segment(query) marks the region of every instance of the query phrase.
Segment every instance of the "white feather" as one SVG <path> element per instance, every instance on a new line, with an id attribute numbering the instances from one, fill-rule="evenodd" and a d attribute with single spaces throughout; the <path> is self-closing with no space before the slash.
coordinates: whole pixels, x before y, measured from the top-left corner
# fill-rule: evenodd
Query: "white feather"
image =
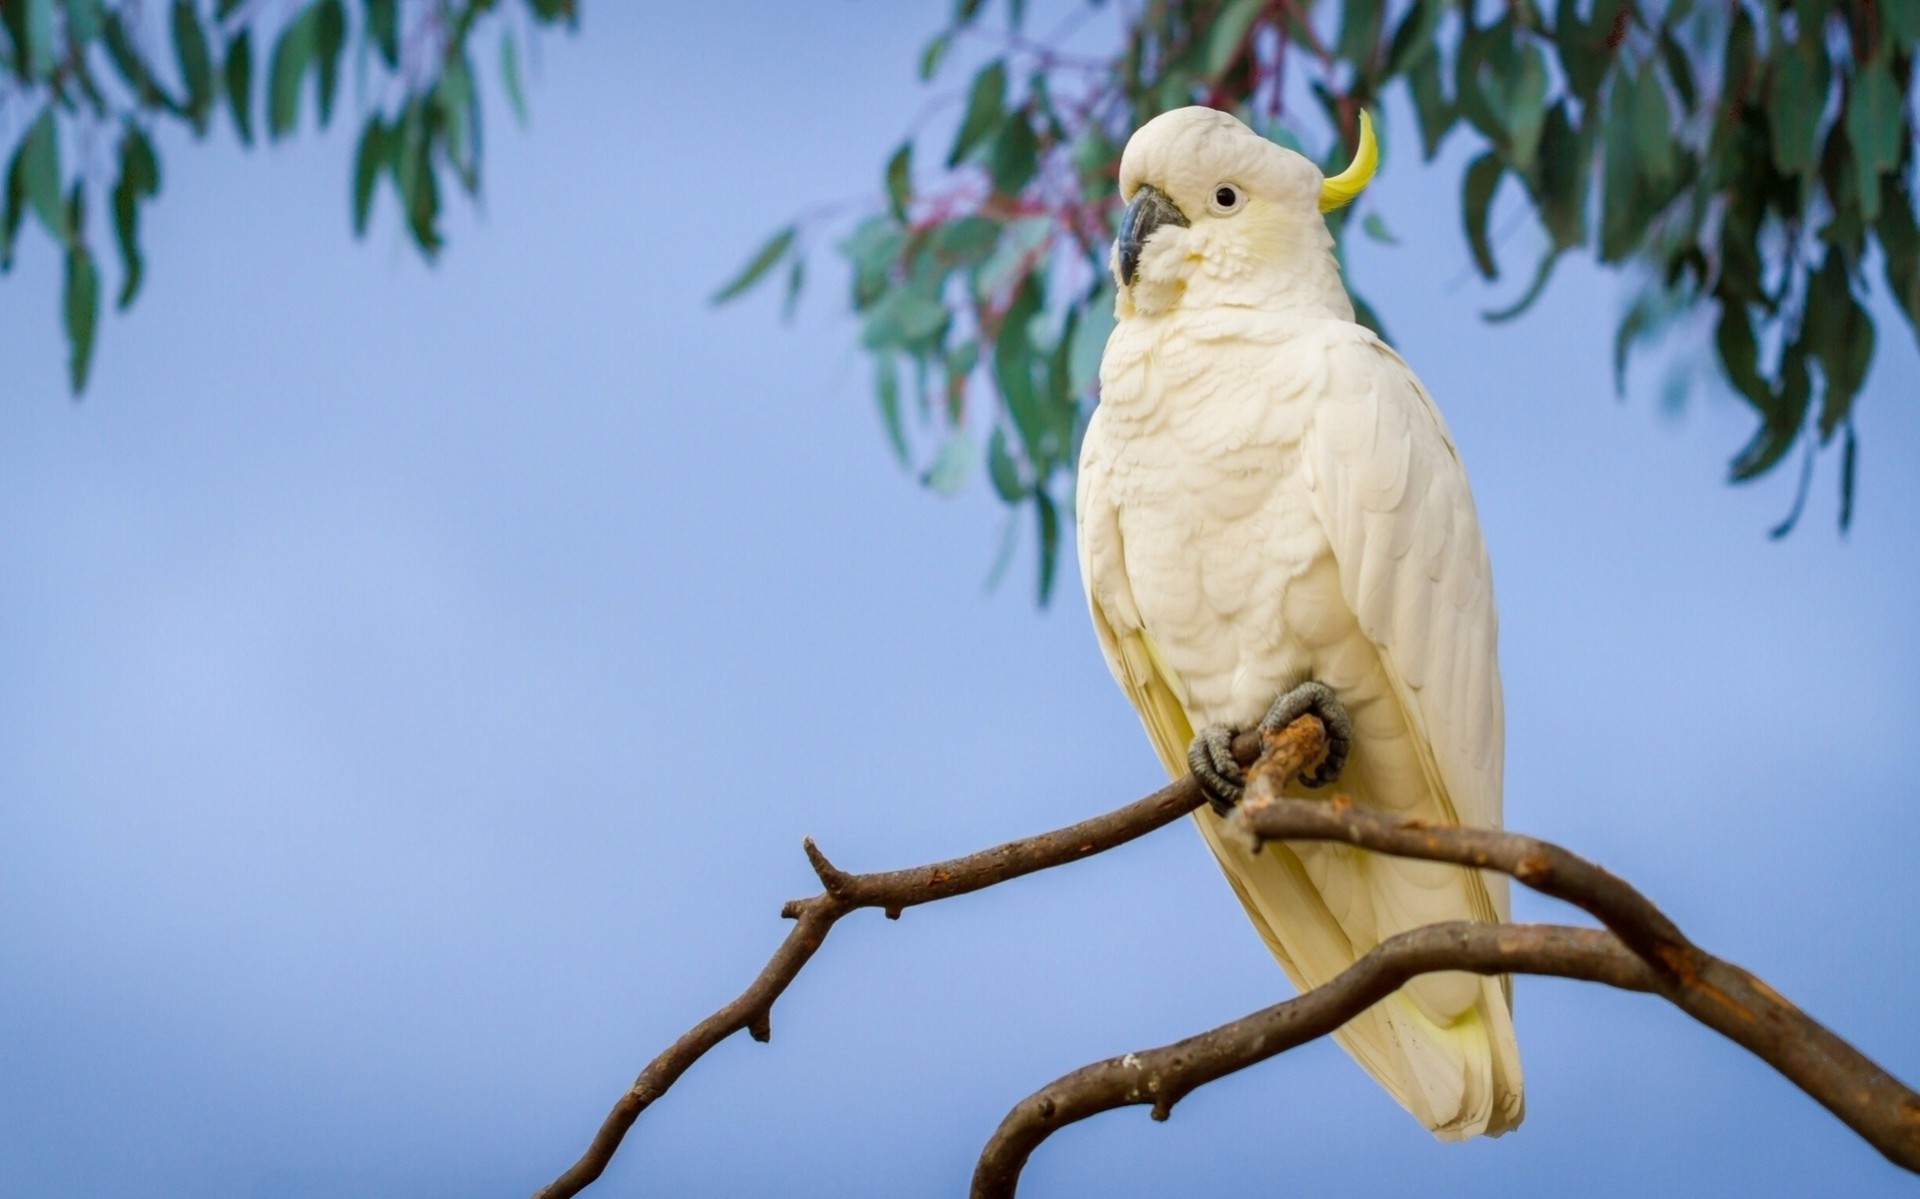
<path id="1" fill-rule="evenodd" d="M 1076 509 L 1082 574 L 1102 650 L 1171 776 L 1182 775 L 1193 730 L 1214 722 L 1249 727 L 1278 694 L 1311 677 L 1334 687 L 1356 723 L 1355 746 L 1339 788 L 1360 803 L 1440 823 L 1500 824 L 1503 723 L 1491 574 L 1463 469 L 1435 405 L 1404 362 L 1353 319 L 1315 209 L 1306 230 L 1298 199 L 1318 192 L 1291 177 L 1313 166 L 1249 133 L 1238 141 L 1213 113 L 1157 129 L 1170 113 L 1137 134 L 1123 162 L 1123 181 L 1153 182 L 1191 214 L 1206 198 L 1193 182 L 1230 178 L 1253 192 L 1243 223 L 1199 220 L 1152 237 L 1133 287 L 1122 287 L 1102 371 L 1102 403 L 1085 436 Z M 1217 816 L 1203 810 L 1199 827 L 1273 954 L 1300 988 L 1325 982 L 1384 938 L 1437 920 L 1505 918 L 1505 883 L 1445 865 L 1389 859 L 1333 844 L 1277 845 L 1254 857 L 1224 837 Z M 1505 1131 L 1523 1112 L 1521 1075 L 1504 981 L 1446 973 L 1417 980 L 1342 1029 L 1336 1038 L 1404 1105 L 1444 1139 Z M 1181 156 L 1181 134 L 1204 129 L 1196 164 Z M 1151 171 L 1129 168 L 1143 137 Z"/>

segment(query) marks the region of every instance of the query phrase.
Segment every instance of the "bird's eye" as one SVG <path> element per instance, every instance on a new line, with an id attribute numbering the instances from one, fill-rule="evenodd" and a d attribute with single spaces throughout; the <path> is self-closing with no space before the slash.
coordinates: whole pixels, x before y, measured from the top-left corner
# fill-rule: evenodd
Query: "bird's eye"
<path id="1" fill-rule="evenodd" d="M 1212 196 L 1211 207 L 1216 214 L 1229 215 L 1235 212 L 1242 206 L 1244 199 L 1243 193 L 1235 186 L 1228 184 L 1222 184 L 1217 186 Z"/>

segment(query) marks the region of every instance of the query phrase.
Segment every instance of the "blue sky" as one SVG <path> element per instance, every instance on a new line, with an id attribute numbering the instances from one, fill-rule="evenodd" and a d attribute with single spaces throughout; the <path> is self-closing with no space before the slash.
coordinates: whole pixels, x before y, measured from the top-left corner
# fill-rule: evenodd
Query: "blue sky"
<path id="1" fill-rule="evenodd" d="M 453 215 L 445 260 L 424 267 L 382 211 L 365 245 L 347 232 L 347 134 L 258 152 L 166 145 L 166 188 L 148 221 L 149 287 L 130 315 L 109 319 L 86 401 L 65 400 L 52 255 L 36 249 L 0 289 L 0 904 L 0 1192 L 277 1199 L 525 1194 L 570 1161 L 631 1075 L 672 1037 L 743 987 L 784 932 L 779 903 L 813 889 L 798 840 L 810 833 L 847 869 L 906 866 L 1080 818 L 1158 786 L 1153 756 L 1101 663 L 1070 576 L 1051 611 L 1035 611 L 1026 555 L 998 593 L 982 591 L 999 520 L 984 485 L 938 502 L 893 466 L 827 259 L 798 322 L 782 326 L 767 296 L 716 313 L 704 300 L 766 232 L 814 201 L 861 192 L 926 94 L 911 67 L 944 5 L 590 6 L 580 35 L 545 39 L 526 132 L 491 112 L 485 205 Z M 1651 368 L 1616 402 L 1607 365 L 1618 281 L 1574 264 L 1523 322 L 1489 328 L 1475 314 L 1512 294 L 1471 281 L 1456 215 L 1457 162 L 1429 172 L 1397 155 L 1371 196 L 1403 244 L 1357 249 L 1352 271 L 1447 412 L 1473 479 L 1500 586 L 1509 717 L 1509 822 L 1592 855 L 1641 885 L 1705 945 L 1752 968 L 1904 1078 L 1920 1078 L 1916 774 L 1920 774 L 1920 471 L 1914 340 L 1888 314 L 1861 413 L 1861 501 L 1851 537 L 1833 533 L 1835 462 L 1823 459 L 1803 529 L 1779 545 L 1763 535 L 1791 502 L 1791 473 L 1739 491 L 1720 482 L 1748 418 L 1724 397 L 1663 417 Z M 980 1145 L 1009 1104 L 1075 1064 L 1182 1036 L 1274 1001 L 1286 987 L 1192 832 L 1179 826 L 1100 859 L 906 916 L 849 918 L 775 1013 L 773 1043 L 727 1042 L 646 1115 L 597 1194 L 875 1196 L 958 1193 Z M 1517 999 L 1531 1118 L 1503 1141 L 1437 1146 L 1331 1045 L 1314 1046 L 1193 1095 L 1164 1126 L 1131 1109 L 1067 1131 L 1038 1155 L 1024 1195 L 1488 1195 L 1555 1181 L 1561 1193 L 1911 1194 L 1912 1182 L 1745 1054 L 1648 999 L 1523 979 Z M 1522 897 L 1524 918 L 1568 915 Z"/>

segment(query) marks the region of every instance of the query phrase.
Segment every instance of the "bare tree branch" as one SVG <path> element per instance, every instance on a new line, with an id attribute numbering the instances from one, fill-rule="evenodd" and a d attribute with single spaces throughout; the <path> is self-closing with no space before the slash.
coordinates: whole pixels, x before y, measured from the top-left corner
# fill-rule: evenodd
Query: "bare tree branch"
<path id="1" fill-rule="evenodd" d="M 1336 840 L 1386 854 L 1502 871 L 1538 891 L 1576 904 L 1600 919 L 1607 929 L 1459 922 L 1428 926 L 1388 939 L 1328 984 L 1174 1045 L 1097 1062 L 1056 1080 L 1012 1109 L 983 1151 L 972 1183 L 973 1199 L 1009 1198 L 1031 1153 L 1058 1128 L 1120 1106 L 1149 1104 L 1158 1120 L 1192 1089 L 1329 1033 L 1418 974 L 1443 970 L 1556 975 L 1659 995 L 1769 1063 L 1897 1164 L 1920 1174 L 1920 1096 L 1748 973 L 1697 948 L 1641 893 L 1598 866 L 1550 843 L 1516 834 L 1397 821 L 1338 799 L 1323 802 L 1278 798 L 1283 787 L 1326 754 L 1326 729 L 1311 714 L 1264 738 L 1245 733 L 1233 743 L 1236 757 L 1249 771 L 1248 797 L 1234 815 L 1233 828 L 1256 844 L 1274 840 Z M 582 1157 L 534 1199 L 568 1199 L 599 1177 L 639 1115 L 715 1044 L 743 1028 L 763 1042 L 770 1034 L 770 1010 L 844 914 L 875 906 L 894 919 L 907 907 L 949 898 L 1105 851 L 1157 829 L 1200 806 L 1204 798 L 1189 778 L 1124 807 L 1062 829 L 932 865 L 875 874 L 849 874 L 836 868 L 809 839 L 804 847 L 824 892 L 784 905 L 795 927 L 747 990 L 682 1036 L 652 1061 L 613 1107 Z"/>
<path id="2" fill-rule="evenodd" d="M 1527 973 L 1555 974 L 1644 992 L 1656 988 L 1649 969 L 1609 932 L 1565 926 L 1453 922 L 1426 926 L 1388 939 L 1329 982 L 1302 995 L 1171 1045 L 1107 1059 L 1070 1072 L 1022 1100 L 1003 1120 L 981 1153 L 972 1181 L 970 1199 L 1011 1199 L 1026 1161 L 1045 1139 L 1068 1125 L 1125 1105 L 1151 1105 L 1154 1119 L 1165 1120 L 1174 1104 L 1198 1087 L 1329 1034 L 1419 974 L 1442 970 L 1463 970 L 1486 974 Z"/>
<path id="3" fill-rule="evenodd" d="M 1386 854 L 1503 871 L 1535 890 L 1577 905 L 1600 919 L 1610 931 L 1564 927 L 1453 923 L 1428 926 L 1386 940 L 1333 980 L 1305 994 L 1173 1045 L 1095 1063 L 1058 1079 L 1016 1106 L 1002 1122 L 977 1161 L 972 1199 L 1011 1199 L 1030 1153 L 1060 1127 L 1123 1105 L 1150 1104 L 1157 1120 L 1194 1088 L 1331 1032 L 1418 974 L 1439 970 L 1557 975 L 1658 994 L 1767 1062 L 1896 1164 L 1920 1174 L 1920 1096 L 1751 974 L 1694 946 L 1647 897 L 1608 871 L 1553 844 L 1519 834 L 1401 821 L 1352 805 L 1342 797 L 1326 802 L 1279 798 L 1294 770 L 1262 758 L 1232 825 L 1255 844 L 1278 840 L 1340 841 Z"/>
<path id="4" fill-rule="evenodd" d="M 613 1107 L 580 1159 L 535 1195 L 535 1199 L 569 1199 L 598 1178 L 641 1113 L 669 1089 L 688 1068 L 716 1044 L 743 1028 L 760 1042 L 770 1038 L 770 1008 L 801 971 L 841 917 L 859 908 L 879 907 L 894 919 L 906 908 L 967 893 L 1105 851 L 1149 833 L 1196 809 L 1205 799 L 1190 777 L 1106 814 L 1055 831 L 1007 843 L 963 857 L 911 869 L 869 874 L 841 872 L 808 838 L 803 847 L 825 890 L 816 896 L 788 902 L 781 913 L 797 923 L 752 984 L 742 994 L 691 1029 L 650 1062 Z M 1317 763 L 1326 751 L 1326 732 L 1316 717 L 1306 716 L 1269 738 L 1264 755 L 1259 734 L 1242 734 L 1232 746 L 1243 766 L 1263 757 L 1272 768 L 1294 773 Z"/>

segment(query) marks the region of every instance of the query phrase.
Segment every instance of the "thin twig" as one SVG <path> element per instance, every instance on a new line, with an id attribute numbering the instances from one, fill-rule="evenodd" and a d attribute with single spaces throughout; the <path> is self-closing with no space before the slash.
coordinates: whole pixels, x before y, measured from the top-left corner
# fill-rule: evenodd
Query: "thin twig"
<path id="1" fill-rule="evenodd" d="M 1058 1079 L 1017 1105 L 1002 1122 L 977 1161 L 972 1199 L 1011 1199 L 1030 1153 L 1062 1126 L 1120 1106 L 1151 1103 L 1155 1119 L 1165 1119 L 1174 1103 L 1199 1086 L 1329 1033 L 1418 974 L 1439 970 L 1560 975 L 1659 995 L 1768 1063 L 1896 1164 L 1920 1174 L 1920 1096 L 1746 971 L 1699 949 L 1640 891 L 1595 864 L 1540 839 L 1495 830 L 1434 825 L 1395 819 L 1354 806 L 1343 797 L 1327 802 L 1278 798 L 1291 773 L 1261 761 L 1231 827 L 1256 845 L 1271 841 L 1340 841 L 1380 853 L 1505 872 L 1533 889 L 1584 908 L 1611 930 L 1459 922 L 1417 929 L 1386 940 L 1335 979 L 1296 998 L 1170 1046 L 1099 1062 Z"/>
<path id="2" fill-rule="evenodd" d="M 959 858 L 906 870 L 851 875 L 836 868 L 809 838 L 803 847 L 824 889 L 819 895 L 786 903 L 782 914 L 797 923 L 752 984 L 735 999 L 696 1025 L 651 1061 L 613 1107 L 580 1159 L 538 1193 L 534 1199 L 569 1199 L 600 1176 L 638 1116 L 713 1046 L 743 1028 L 761 1042 L 769 1038 L 771 1007 L 816 952 L 839 918 L 859 908 L 878 907 L 894 919 L 906 908 L 964 894 L 1037 871 L 1083 859 L 1138 838 L 1189 813 L 1205 801 L 1190 777 L 1109 813 L 1055 831 L 1007 843 Z M 1309 714 L 1268 739 L 1265 760 L 1295 772 L 1316 764 L 1326 752 L 1326 732 L 1318 719 Z M 1237 738 L 1232 749 L 1243 766 L 1263 754 L 1259 734 L 1249 733 Z"/>

